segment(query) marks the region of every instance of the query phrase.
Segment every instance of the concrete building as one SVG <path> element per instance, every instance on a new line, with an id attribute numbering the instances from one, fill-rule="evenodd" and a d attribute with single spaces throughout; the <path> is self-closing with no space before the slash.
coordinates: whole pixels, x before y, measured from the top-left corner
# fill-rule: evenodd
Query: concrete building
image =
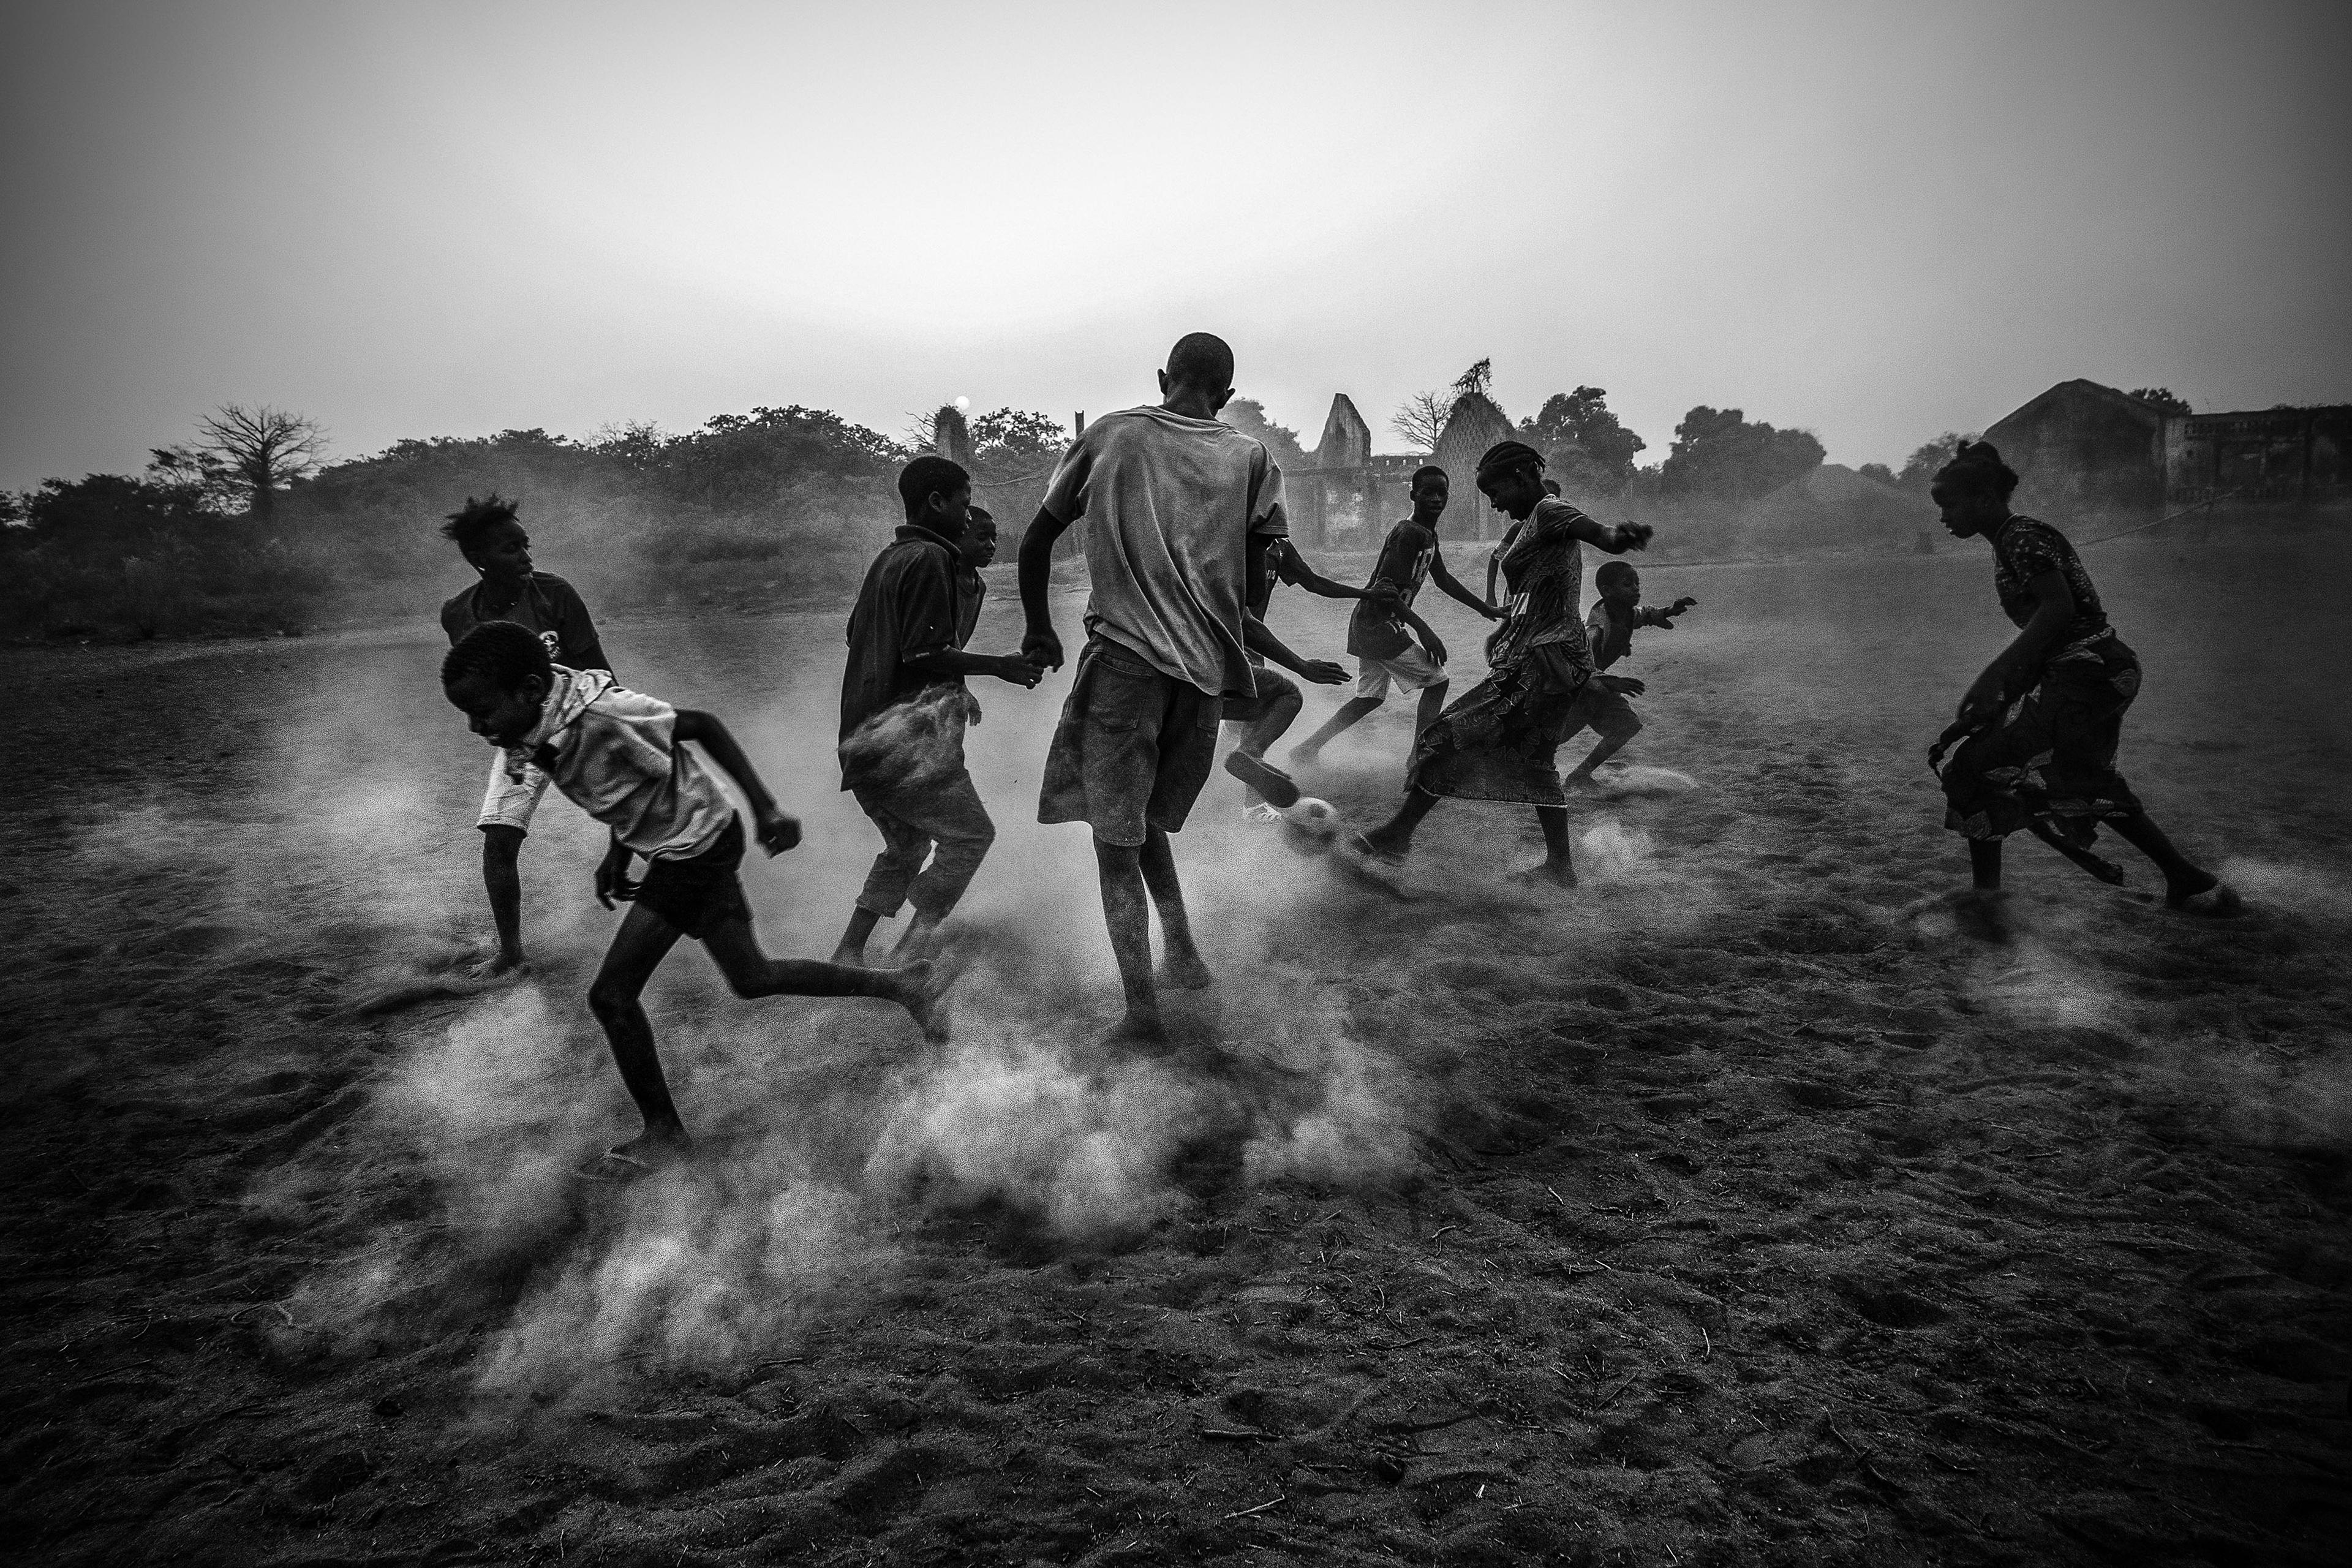
<path id="1" fill-rule="evenodd" d="M 1992 425 L 1984 433 L 2021 477 L 2016 504 L 2021 510 L 2069 517 L 2098 512 L 2140 512 L 2201 502 L 2283 503 L 2302 507 L 2352 502 L 2352 478 L 2343 456 L 2352 438 L 2352 405 L 2178 415 L 2086 379 L 2058 384 Z"/>

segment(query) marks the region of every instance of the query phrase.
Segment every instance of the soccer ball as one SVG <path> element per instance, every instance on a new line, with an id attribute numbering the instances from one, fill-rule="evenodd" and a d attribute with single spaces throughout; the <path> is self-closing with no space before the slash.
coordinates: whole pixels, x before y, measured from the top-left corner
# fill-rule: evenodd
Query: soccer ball
<path id="1" fill-rule="evenodd" d="M 1345 826 L 1344 819 L 1328 801 L 1311 797 L 1302 797 L 1281 813 L 1287 843 L 1301 854 L 1311 855 L 1323 853 L 1331 847 Z"/>

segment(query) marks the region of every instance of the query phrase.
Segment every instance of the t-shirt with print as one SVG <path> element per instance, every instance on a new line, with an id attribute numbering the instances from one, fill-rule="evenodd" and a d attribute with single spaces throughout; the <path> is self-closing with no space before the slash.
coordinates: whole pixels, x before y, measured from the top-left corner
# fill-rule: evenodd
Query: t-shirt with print
<path id="1" fill-rule="evenodd" d="M 958 560 L 954 546 L 943 536 L 914 524 L 904 524 L 870 566 L 847 624 L 848 652 L 842 684 L 839 735 L 845 739 L 882 709 L 914 697 L 933 684 L 962 686 L 961 678 L 924 672 L 908 662 L 960 647 Z"/>
<path id="2" fill-rule="evenodd" d="M 2053 526 L 2022 515 L 2011 517 L 1994 535 L 1995 587 L 2003 612 L 2021 629 L 2031 621 L 2039 603 L 2028 586 L 2033 579 L 2054 570 L 2066 581 L 2074 604 L 2074 614 L 2051 647 L 2053 653 L 2111 629 L 2097 593 L 2072 542 Z"/>
<path id="3" fill-rule="evenodd" d="M 485 613 L 480 605 L 487 584 L 478 584 L 446 601 L 440 610 L 441 625 L 452 647 L 480 624 L 498 620 L 520 625 L 540 636 L 553 663 L 573 668 L 603 667 L 604 658 L 596 632 L 583 601 L 568 582 L 551 574 L 531 573 L 513 604 L 494 614 Z"/>
<path id="4" fill-rule="evenodd" d="M 1385 581 L 1396 589 L 1400 600 L 1394 611 L 1370 599 L 1358 601 L 1350 618 L 1347 651 L 1357 658 L 1392 658 L 1412 645 L 1412 636 L 1399 612 L 1412 605 L 1440 548 L 1434 531 L 1408 518 L 1394 524 L 1385 539 L 1368 585 Z"/>
<path id="5" fill-rule="evenodd" d="M 507 755 L 509 776 L 520 779 L 524 763 L 543 770 L 559 791 L 607 827 L 630 849 L 651 859 L 684 859 L 710 847 L 737 815 L 709 763 L 674 739 L 677 711 L 668 702 L 620 687 L 607 670 L 575 670 L 559 667 L 538 723 Z"/>
<path id="6" fill-rule="evenodd" d="M 1286 537 L 1280 472 L 1260 443 L 1221 421 L 1197 419 L 1153 405 L 1108 415 L 1091 423 L 1059 461 L 1044 497 L 1043 509 L 1065 523 L 1087 522 L 1082 537 L 1091 582 L 1087 628 L 1126 648 L 1164 674 L 1210 694 L 1254 695 L 1254 680 L 1242 637 L 1248 539 L 1254 534 Z"/>

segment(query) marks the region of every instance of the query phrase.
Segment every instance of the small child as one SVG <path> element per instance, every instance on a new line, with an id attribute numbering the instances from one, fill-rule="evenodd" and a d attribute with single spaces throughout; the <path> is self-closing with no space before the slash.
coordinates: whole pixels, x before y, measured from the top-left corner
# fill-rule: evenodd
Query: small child
<path id="1" fill-rule="evenodd" d="M 1629 563 L 1612 560 L 1598 566 L 1593 579 L 1597 595 L 1587 616 L 1587 634 L 1597 671 L 1604 671 L 1629 651 L 1633 631 L 1643 626 L 1673 630 L 1673 619 L 1696 605 L 1696 599 L 1685 596 L 1664 609 L 1641 605 L 1639 572 Z M 1640 679 L 1596 673 L 1571 708 L 1559 738 L 1564 742 L 1590 725 L 1600 738 L 1594 749 L 1562 780 L 1565 787 L 1591 787 L 1593 771 L 1628 743 L 1643 727 L 1626 698 L 1644 694 L 1646 685 Z"/>
<path id="2" fill-rule="evenodd" d="M 862 964 L 874 927 L 910 902 L 916 911 L 895 951 L 901 957 L 924 954 L 971 881 L 993 840 L 995 829 L 966 767 L 961 737 L 979 711 L 963 681 L 966 675 L 986 675 L 1032 689 L 1043 676 L 1037 666 L 1016 655 L 989 658 L 962 651 L 977 623 L 985 588 L 977 569 L 994 554 L 993 517 L 970 508 L 970 477 L 959 464 L 926 455 L 908 464 L 898 481 L 906 521 L 870 567 L 849 619 L 839 730 L 842 780 L 884 839 L 832 959 L 835 963 Z"/>
<path id="3" fill-rule="evenodd" d="M 513 622 L 541 637 L 553 660 L 574 670 L 611 669 L 587 607 L 568 581 L 535 569 L 529 534 L 518 519 L 519 506 L 492 492 L 483 500 L 468 497 L 465 508 L 448 515 L 441 535 L 456 544 L 480 581 L 442 605 L 440 625 L 453 646 L 478 625 L 491 621 Z M 502 759 L 494 758 L 476 826 L 482 834 L 482 871 L 497 938 L 497 952 L 472 970 L 471 978 L 487 979 L 527 966 L 521 941 L 521 890 L 518 856 L 548 780 L 528 765 L 511 776 Z"/>
<path id="4" fill-rule="evenodd" d="M 710 765 L 684 744 L 697 742 L 752 806 L 757 841 L 771 857 L 799 843 L 800 824 L 783 815 L 732 736 L 716 717 L 622 689 L 606 670 L 578 671 L 553 665 L 540 637 L 512 622 L 489 621 L 465 634 L 444 658 L 444 695 L 467 716 L 471 731 L 505 752 L 508 769 L 538 768 L 563 795 L 612 830 L 611 845 L 593 879 L 599 903 L 632 902 L 589 991 L 589 1003 L 608 1038 L 617 1068 L 645 1120 L 641 1135 L 612 1149 L 581 1173 L 618 1180 L 690 1152 L 691 1144 L 669 1094 L 640 996 L 653 973 L 681 936 L 699 940 L 738 995 L 858 995 L 895 1001 L 931 1032 L 929 964 L 880 972 L 768 957 L 758 944 L 737 872 L 744 849 L 744 827 Z M 628 876 L 633 854 L 649 861 L 642 882 Z"/>

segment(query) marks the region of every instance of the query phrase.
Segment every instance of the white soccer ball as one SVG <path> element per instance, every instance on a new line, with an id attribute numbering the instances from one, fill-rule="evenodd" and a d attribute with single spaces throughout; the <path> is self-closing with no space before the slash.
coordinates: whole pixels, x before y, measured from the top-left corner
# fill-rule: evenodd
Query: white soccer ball
<path id="1" fill-rule="evenodd" d="M 1293 847 L 1305 854 L 1318 854 L 1330 848 L 1344 829 L 1345 822 L 1339 812 L 1326 800 L 1303 796 L 1281 813 L 1287 837 Z"/>

